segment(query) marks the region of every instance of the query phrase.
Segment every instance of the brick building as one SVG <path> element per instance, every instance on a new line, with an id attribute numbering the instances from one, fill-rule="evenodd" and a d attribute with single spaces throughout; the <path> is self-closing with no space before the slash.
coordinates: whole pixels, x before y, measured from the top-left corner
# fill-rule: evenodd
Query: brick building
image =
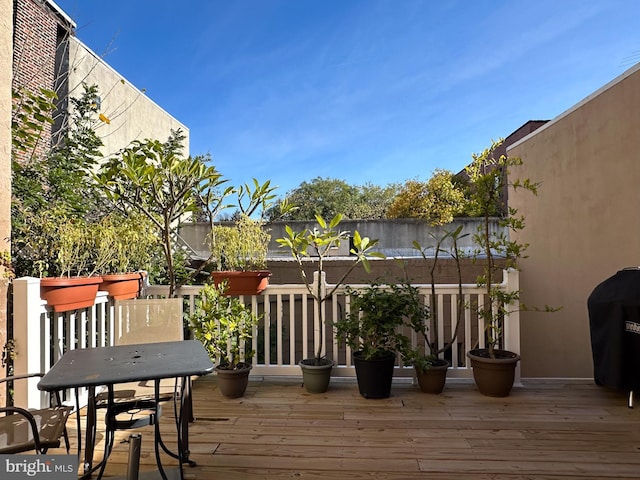
<path id="1" fill-rule="evenodd" d="M 60 99 L 66 99 L 66 94 L 63 90 L 66 84 L 64 80 L 68 56 L 68 40 L 75 28 L 74 22 L 52 2 L 40 0 L 14 0 L 13 25 L 13 69 L 12 90 L 19 90 L 25 88 L 35 93 L 41 88 L 56 91 Z M 50 147 L 53 133 L 60 126 L 60 113 L 56 112 L 58 123 L 42 132 L 41 140 L 36 150 L 36 154 L 41 154 Z M 59 106 L 60 111 L 66 108 L 66 103 Z"/>
<path id="2" fill-rule="evenodd" d="M 56 133 L 65 131 L 69 115 L 69 97 L 80 97 L 82 91 L 81 84 L 97 85 L 99 92 L 104 94 L 101 100 L 101 111 L 105 116 L 117 118 L 108 125 L 100 124 L 96 131 L 105 144 L 101 152 L 107 156 L 115 153 L 135 140 L 150 138 L 165 141 L 171 130 L 180 129 L 186 134 L 185 153 L 189 152 L 189 129 L 165 111 L 124 78 L 75 36 L 76 23 L 51 0 L 13 0 L 13 90 L 24 88 L 36 93 L 41 87 L 57 93 L 57 109 L 54 113 L 54 124 L 44 132 L 35 154 L 42 154 L 56 141 Z"/>

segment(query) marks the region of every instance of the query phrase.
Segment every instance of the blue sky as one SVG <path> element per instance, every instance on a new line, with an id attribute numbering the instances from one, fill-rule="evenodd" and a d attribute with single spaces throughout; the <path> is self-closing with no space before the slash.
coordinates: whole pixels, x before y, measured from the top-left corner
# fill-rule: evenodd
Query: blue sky
<path id="1" fill-rule="evenodd" d="M 490 146 L 491 140 L 507 136 L 527 121 L 554 118 L 640 61 L 640 1 L 636 0 L 229 0 L 197 1 L 137 0 L 59 0 L 55 1 L 77 24 L 77 36 L 135 86 L 190 129 L 191 155 L 210 153 L 217 169 L 235 185 L 257 178 L 280 186 L 280 194 L 316 177 L 338 178 L 356 186 L 369 182 L 380 185 L 414 179 L 427 180 L 437 167 L 459 172 L 470 160 L 472 154 Z"/>

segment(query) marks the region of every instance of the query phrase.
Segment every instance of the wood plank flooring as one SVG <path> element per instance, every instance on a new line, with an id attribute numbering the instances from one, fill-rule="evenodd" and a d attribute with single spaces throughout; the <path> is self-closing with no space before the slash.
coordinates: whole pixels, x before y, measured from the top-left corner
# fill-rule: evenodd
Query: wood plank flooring
<path id="1" fill-rule="evenodd" d="M 208 376 L 194 381 L 194 413 L 197 418 L 190 431 L 191 458 L 197 462 L 197 467 L 185 467 L 185 478 L 195 480 L 294 479 L 317 480 L 372 479 L 395 480 L 443 479 L 516 480 L 640 479 L 640 403 L 636 409 L 628 409 L 625 394 L 608 390 L 586 382 L 525 382 L 506 398 L 490 398 L 480 395 L 471 383 L 449 382 L 442 395 L 421 394 L 417 387 L 407 383 L 394 385 L 390 399 L 366 400 L 358 394 L 355 380 L 333 380 L 327 394 L 308 395 L 298 380 L 251 380 L 245 398 L 232 400 L 223 398 L 217 389 L 215 376 Z M 129 446 L 118 442 L 107 468 L 107 476 L 124 475 Z M 142 429 L 143 439 L 140 471 L 153 470 L 156 465 L 152 450 L 153 432 Z M 168 443 L 176 439 L 166 418 L 171 409 L 165 407 L 163 428 Z"/>

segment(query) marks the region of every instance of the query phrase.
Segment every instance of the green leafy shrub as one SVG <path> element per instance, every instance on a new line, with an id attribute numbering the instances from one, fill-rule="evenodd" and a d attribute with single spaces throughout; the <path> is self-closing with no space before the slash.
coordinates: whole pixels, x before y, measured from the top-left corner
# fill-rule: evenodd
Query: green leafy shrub
<path id="1" fill-rule="evenodd" d="M 232 370 L 241 367 L 243 363 L 250 363 L 255 351 L 251 348 L 253 329 L 258 323 L 261 318 L 253 314 L 250 308 L 245 305 L 237 298 L 223 295 L 228 285 L 224 282 L 217 286 L 210 284 L 206 285 L 201 291 L 201 295 L 196 301 L 196 308 L 189 318 L 195 338 L 201 342 L 214 362 L 218 359 L 221 367 Z"/>

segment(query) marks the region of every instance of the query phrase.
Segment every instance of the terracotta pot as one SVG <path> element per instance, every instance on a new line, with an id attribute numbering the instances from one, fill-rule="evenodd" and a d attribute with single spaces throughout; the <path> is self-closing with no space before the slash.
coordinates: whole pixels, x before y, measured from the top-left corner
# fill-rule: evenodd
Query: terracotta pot
<path id="1" fill-rule="evenodd" d="M 504 350 L 495 350 L 495 358 L 489 358 L 488 349 L 476 349 L 468 352 L 467 355 L 471 361 L 475 383 L 480 393 L 486 396 L 495 397 L 503 397 L 508 396 L 513 386 L 515 375 L 515 369 L 520 356 L 515 353 Z"/>
<path id="2" fill-rule="evenodd" d="M 234 370 L 230 370 L 217 366 L 215 368 L 218 386 L 222 395 L 227 398 L 239 398 L 243 396 L 246 390 L 248 383 L 248 377 L 252 366 L 248 364 L 238 364 L 240 368 Z"/>
<path id="3" fill-rule="evenodd" d="M 145 273 L 141 272 L 135 272 L 137 273 L 115 274 L 103 275 L 102 277 L 103 281 L 99 288 L 99 290 L 108 292 L 109 296 L 116 300 L 134 299 L 138 296 Z"/>
<path id="4" fill-rule="evenodd" d="M 53 308 L 54 312 L 63 312 L 90 307 L 94 305 L 99 286 L 102 281 L 102 277 L 75 277 L 71 278 L 43 278 L 40 282 L 40 297 L 47 302 L 47 305 Z"/>
<path id="5" fill-rule="evenodd" d="M 232 271 L 220 271 L 211 273 L 215 286 L 226 280 L 228 281 L 228 288 L 225 294 L 230 296 L 245 295 L 255 295 L 259 294 L 267 288 L 269 279 L 272 272 L 265 270 L 259 271 L 248 271 L 244 272 Z"/>
<path id="6" fill-rule="evenodd" d="M 329 386 L 332 368 L 335 362 L 325 359 L 321 359 L 318 366 L 315 358 L 305 359 L 299 362 L 303 376 L 303 383 L 305 388 L 308 393 L 323 393 L 327 391 Z"/>
<path id="7" fill-rule="evenodd" d="M 420 370 L 414 366 L 417 380 L 421 393 L 439 394 L 443 391 L 446 381 L 446 377 L 450 363 L 444 360 L 439 360 L 437 363 L 424 370 Z"/>

